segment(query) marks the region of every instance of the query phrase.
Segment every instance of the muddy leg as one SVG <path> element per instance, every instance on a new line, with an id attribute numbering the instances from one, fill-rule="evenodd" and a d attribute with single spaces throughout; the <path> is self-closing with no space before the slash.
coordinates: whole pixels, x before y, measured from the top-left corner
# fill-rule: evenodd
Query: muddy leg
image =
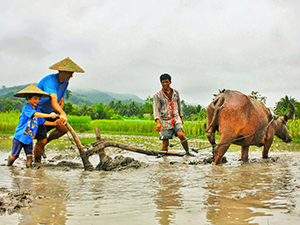
<path id="1" fill-rule="evenodd" d="M 7 164 L 7 166 L 12 166 L 14 162 L 17 158 L 18 157 L 13 156 L 9 156 Z"/>
<path id="2" fill-rule="evenodd" d="M 226 152 L 230 145 L 231 144 L 225 144 L 223 145 L 219 145 L 215 148 L 214 155 L 214 160 L 216 164 L 218 164 L 222 163 L 222 160 L 223 156 Z M 224 143 L 224 140 L 223 142 L 221 138 L 220 143 Z"/>
<path id="3" fill-rule="evenodd" d="M 168 151 L 169 141 L 168 139 L 164 139 L 162 145 L 162 150 L 164 151 Z"/>
<path id="4" fill-rule="evenodd" d="M 32 166 L 32 156 L 33 155 L 29 154 L 25 156 L 27 157 L 26 166 L 27 168 L 31 168 Z"/>
<path id="5" fill-rule="evenodd" d="M 51 132 L 49 136 L 47 138 L 47 143 L 48 143 L 53 140 L 57 139 L 62 136 L 66 133 L 67 133 L 67 129 L 64 127 L 60 125 L 58 126 L 57 126 L 55 130 Z"/>
<path id="6" fill-rule="evenodd" d="M 265 144 L 263 150 L 262 154 L 262 158 L 268 158 L 268 156 L 270 145 L 269 144 Z"/>
<path id="7" fill-rule="evenodd" d="M 181 143 L 183 144 L 182 145 L 186 152 L 186 153 L 190 153 L 189 152 L 188 142 L 183 140 L 186 140 L 186 138 L 183 132 L 182 131 L 178 131 L 177 134 L 177 135 L 180 140 L 181 141 L 185 141 Z"/>
<path id="8" fill-rule="evenodd" d="M 46 146 L 47 140 L 46 138 L 44 139 L 37 140 L 37 141 L 34 147 L 34 156 L 35 162 L 39 162 L 37 163 L 41 162 L 41 156 L 43 155 L 45 144 Z"/>
<path id="9" fill-rule="evenodd" d="M 242 146 L 241 153 L 241 160 L 244 161 L 248 161 L 248 154 L 249 146 Z"/>

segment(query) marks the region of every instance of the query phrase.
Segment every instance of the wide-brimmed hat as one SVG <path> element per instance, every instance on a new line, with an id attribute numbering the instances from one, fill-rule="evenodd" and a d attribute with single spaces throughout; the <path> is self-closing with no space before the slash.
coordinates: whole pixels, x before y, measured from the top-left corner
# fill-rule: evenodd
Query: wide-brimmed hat
<path id="1" fill-rule="evenodd" d="M 43 91 L 33 84 L 30 84 L 30 85 L 16 93 L 14 96 L 17 97 L 27 97 L 29 95 L 35 95 L 41 97 L 49 97 L 49 94 Z"/>
<path id="2" fill-rule="evenodd" d="M 83 73 L 86 72 L 74 62 L 68 57 L 63 60 L 49 67 L 50 69 L 62 71 L 74 72 L 78 72 Z"/>

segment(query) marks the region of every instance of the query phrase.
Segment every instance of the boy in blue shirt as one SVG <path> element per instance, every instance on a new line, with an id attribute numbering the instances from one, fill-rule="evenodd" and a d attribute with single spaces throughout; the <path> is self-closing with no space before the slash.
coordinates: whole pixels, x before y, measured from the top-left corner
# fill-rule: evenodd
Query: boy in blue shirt
<path id="1" fill-rule="evenodd" d="M 12 153 L 8 160 L 8 166 L 11 166 L 18 157 L 23 146 L 27 159 L 26 166 L 27 168 L 31 167 L 32 161 L 33 140 L 37 132 L 38 126 L 42 124 L 49 125 L 56 125 L 56 122 L 50 122 L 45 120 L 44 118 L 56 118 L 57 114 L 53 113 L 47 114 L 43 113 L 36 107 L 39 102 L 41 97 L 49 97 L 49 95 L 45 92 L 36 87 L 35 85 L 31 84 L 31 85 L 20 91 L 13 96 L 18 97 L 25 97 L 28 101 L 23 108 L 20 116 L 18 125 L 15 131 L 13 142 Z"/>

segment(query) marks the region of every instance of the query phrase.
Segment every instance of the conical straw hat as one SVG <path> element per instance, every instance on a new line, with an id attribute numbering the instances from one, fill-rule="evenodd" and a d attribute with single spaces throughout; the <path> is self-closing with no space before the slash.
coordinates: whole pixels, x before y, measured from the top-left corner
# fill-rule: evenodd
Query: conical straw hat
<path id="1" fill-rule="evenodd" d="M 50 69 L 62 71 L 77 72 L 79 72 L 84 73 L 85 71 L 74 62 L 68 57 L 63 60 L 49 67 Z"/>
<path id="2" fill-rule="evenodd" d="M 14 96 L 17 97 L 25 97 L 30 94 L 32 94 L 36 95 L 40 97 L 49 97 L 49 94 L 43 91 L 37 87 L 33 84 L 30 84 L 30 85 L 16 93 Z"/>

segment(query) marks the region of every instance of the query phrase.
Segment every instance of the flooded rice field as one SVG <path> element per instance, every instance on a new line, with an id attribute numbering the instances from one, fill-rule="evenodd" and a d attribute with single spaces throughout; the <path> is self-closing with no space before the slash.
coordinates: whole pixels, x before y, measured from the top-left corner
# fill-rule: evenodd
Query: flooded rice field
<path id="1" fill-rule="evenodd" d="M 119 155 L 128 156 L 141 162 L 141 167 L 110 171 L 84 171 L 76 150 L 67 139 L 48 146 L 47 151 L 47 157 L 41 166 L 30 169 L 25 169 L 25 157 L 23 151 L 13 167 L 6 167 L 6 160 L 10 152 L 8 137 L 1 137 L 0 142 L 0 197 L 6 195 L 9 191 L 30 193 L 32 200 L 29 206 L 23 207 L 11 214 L 7 212 L 0 214 L 0 224 L 130 224 L 134 225 L 147 224 L 157 224 L 161 225 L 176 224 L 184 225 L 203 224 L 264 224 L 269 225 L 284 224 L 300 224 L 300 144 L 294 144 L 274 143 L 270 153 L 270 159 L 261 160 L 261 149 L 256 147 L 250 148 L 250 160 L 246 163 L 239 161 L 240 151 L 235 147 L 226 153 L 227 163 L 222 165 L 207 164 L 204 159 L 212 156 L 209 149 L 200 151 L 197 157 L 155 157 L 111 148 L 107 150 L 107 154 L 112 157 Z M 159 149 L 161 143 L 155 137 L 115 136 L 111 139 L 124 143 L 152 149 Z M 199 140 L 193 140 L 189 145 L 196 147 L 207 146 L 207 142 Z M 95 166 L 98 162 L 98 157 L 94 156 L 90 159 Z"/>

